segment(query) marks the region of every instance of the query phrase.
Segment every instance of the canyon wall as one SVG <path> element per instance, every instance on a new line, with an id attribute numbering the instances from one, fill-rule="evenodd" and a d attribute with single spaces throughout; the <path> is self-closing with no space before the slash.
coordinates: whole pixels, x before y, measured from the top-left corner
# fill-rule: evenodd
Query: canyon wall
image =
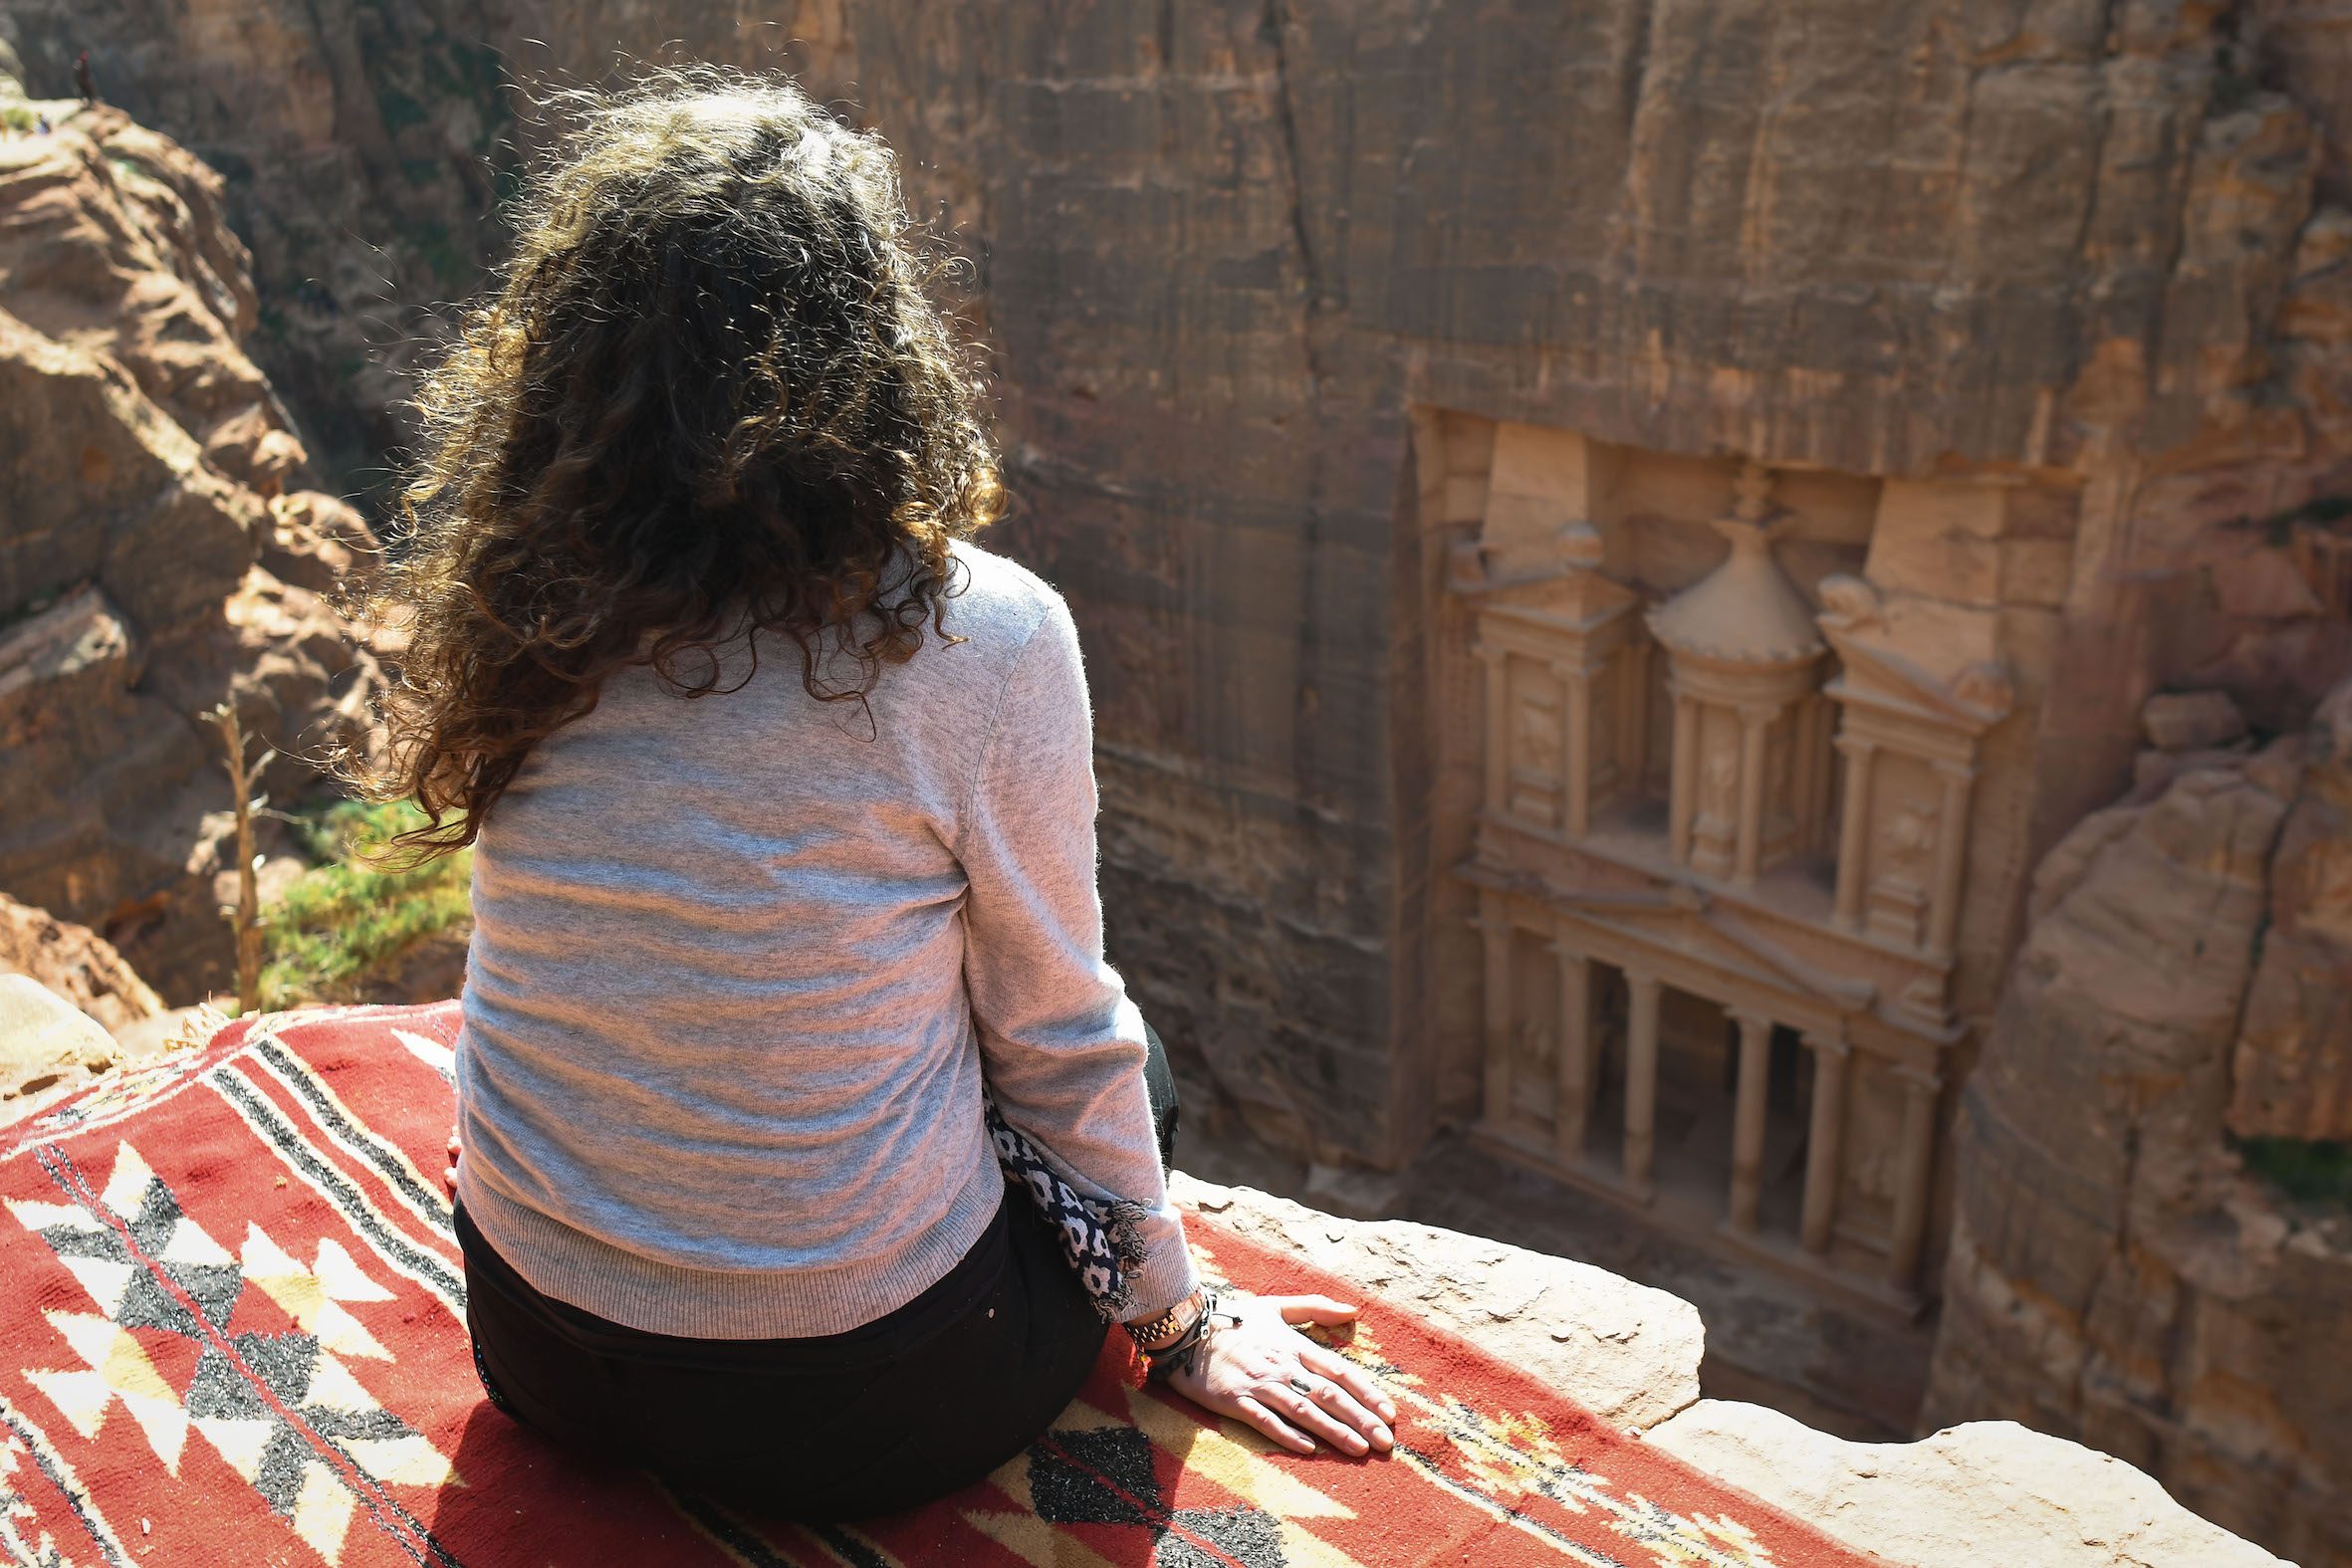
<path id="1" fill-rule="evenodd" d="M 1416 1147 L 1432 1113 L 1470 1110 L 1476 1042 L 1440 1025 L 1442 990 L 1476 967 L 1427 766 L 1458 694 L 1423 682 L 1441 599 L 1422 586 L 1456 524 L 1417 510 L 1410 420 L 1430 408 L 1554 429 L 1646 450 L 1886 477 L 1989 473 L 2072 493 L 2056 595 L 1996 586 L 2004 640 L 2065 673 L 2004 745 L 2033 756 L 2018 851 L 2029 855 L 2126 783 L 2144 695 L 2167 684 L 2230 689 L 2261 725 L 2295 725 L 2352 659 L 2344 533 L 2328 515 L 2352 444 L 2343 379 L 2352 221 L 2326 198 L 2330 137 L 2271 62 L 2315 59 L 2304 21 L 2177 5 L 1489 5 L 1041 9 L 1012 22 L 933 8 L 859 8 L 853 22 L 855 100 L 918 165 L 917 191 L 972 236 L 1027 511 L 1010 534 L 1077 602 L 1100 695 L 1113 935 L 1143 994 L 1265 1131 L 1319 1152 L 1387 1162 Z M 2014 906 L 1991 923 L 1981 1016 L 2017 928 Z M 1954 572 L 1963 547 L 1923 541 L 1919 575 Z"/>
<path id="2" fill-rule="evenodd" d="M 226 983 L 232 950 L 218 909 L 231 802 L 218 736 L 198 716 L 227 701 L 251 738 L 290 754 L 322 750 L 359 713 L 375 668 L 317 593 L 369 538 L 365 523 L 340 500 L 298 488 L 307 456 L 264 376 L 238 346 L 258 312 L 242 246 L 220 216 L 218 176 L 173 143 L 112 109 L 25 100 L 0 81 L 0 888 L 50 912 L 101 929 L 166 998 L 183 1002 Z M 264 782 L 290 785 L 310 771 L 287 754 L 264 771 Z"/>
<path id="3" fill-rule="evenodd" d="M 214 188 L 225 217 L 251 249 L 261 300 L 240 337 L 298 414 L 335 491 L 377 489 L 399 435 L 400 368 L 440 339 L 432 304 L 466 295 L 499 237 L 491 210 L 509 117 L 498 58 L 489 45 L 498 17 L 479 4 L 208 0 L 166 5 L 157 0 L 9 0 L 0 5 L 0 44 L 13 43 L 29 90 L 61 100 L 75 93 L 74 61 L 87 50 L 100 99 L 182 142 L 219 176 Z"/>
<path id="4" fill-rule="evenodd" d="M 2343 1306 L 2352 1296 L 2352 1222 L 2340 1205 L 2305 1203 L 2258 1178 L 2226 1135 L 2341 1140 L 2352 1136 L 2345 1003 L 2352 950 L 2352 682 L 2327 701 L 2313 729 L 2257 751 L 2147 752 L 2133 795 L 2081 822 L 2044 861 L 2033 890 L 2034 917 L 1959 1118 L 1958 1205 L 1925 1423 L 2001 1416 L 2093 1445 L 2142 1466 L 2196 1510 L 2306 1565 L 2352 1561 L 2352 1339 Z"/>
<path id="5" fill-rule="evenodd" d="M 2168 682 L 2232 687 L 2260 722 L 2293 723 L 2348 661 L 2340 533 L 2305 504 L 2334 493 L 2352 411 L 2340 384 L 2352 219 L 2333 205 L 2344 43 L 2323 7 L 2073 0 L 2007 4 L 1623 0 L 1572 9 L 1500 3 L 1028 6 L 1011 15 L 924 4 L 672 7 L 631 0 L 364 0 L 162 12 L 138 0 L 8 0 L 5 24 L 43 90 L 62 92 L 75 51 L 89 48 L 100 86 L 217 161 L 264 280 L 262 356 L 350 476 L 396 430 L 384 345 L 430 341 L 429 303 L 461 290 L 497 235 L 479 217 L 532 113 L 494 86 L 493 57 L 533 81 L 594 78 L 620 50 L 792 68 L 901 147 L 917 209 L 944 222 L 973 264 L 968 309 L 992 339 L 1021 510 L 1002 538 L 1068 590 L 1087 639 L 1100 716 L 1105 874 L 1115 955 L 1171 1038 L 1263 1132 L 1321 1155 L 1393 1164 L 1475 1088 L 1435 1026 L 1433 993 L 1462 958 L 1432 821 L 1423 570 L 1439 547 L 1414 522 L 1411 416 L 1431 408 L 1567 429 L 1640 448 L 1887 476 L 1999 466 L 2080 490 L 2066 601 L 2016 618 L 2071 674 L 2041 710 L 2030 837 L 2044 845 L 2123 784 L 2143 695 Z M 2237 559 L 2276 544 L 2304 566 Z"/>
<path id="6" fill-rule="evenodd" d="M 1392 1163 L 1461 1097 L 1431 1040 L 1430 991 L 1451 934 L 1429 857 L 1420 537 L 1411 522 L 1410 413 L 1455 408 L 1657 449 L 1895 476 L 1987 464 L 2059 475 L 2084 489 L 2070 600 L 2031 632 L 2087 655 L 2044 711 L 2038 841 L 2113 795 L 2130 764 L 2139 698 L 2169 680 L 2234 686 L 2259 719 L 2291 721 L 2352 655 L 2338 613 L 2300 584 L 2341 582 L 2336 534 L 2295 510 L 2329 491 L 2348 436 L 2329 351 L 2344 341 L 2352 219 L 2326 203 L 2342 42 L 2319 9 L 2114 2 L 1887 7 L 1865 4 L 1348 5 L 1032 7 L 1010 18 L 927 4 L 667 7 L 634 0 L 419 0 L 158 11 L 135 0 L 9 0 L 4 20 L 38 85 L 56 93 L 86 47 L 100 86 L 223 167 L 229 208 L 256 247 L 266 303 L 258 349 L 349 482 L 390 442 L 401 351 L 432 340 L 430 303 L 462 291 L 497 237 L 481 216 L 533 114 L 497 87 L 495 61 L 536 82 L 595 78 L 620 50 L 790 68 L 900 145 L 918 210 L 943 220 L 974 264 L 969 308 L 993 340 L 1021 512 L 1003 538 L 1070 592 L 1087 638 L 1100 710 L 1106 887 L 1117 954 L 1166 1029 L 1263 1131 L 1323 1154 Z M 2238 567 L 2240 524 L 2315 541 L 2316 573 Z"/>

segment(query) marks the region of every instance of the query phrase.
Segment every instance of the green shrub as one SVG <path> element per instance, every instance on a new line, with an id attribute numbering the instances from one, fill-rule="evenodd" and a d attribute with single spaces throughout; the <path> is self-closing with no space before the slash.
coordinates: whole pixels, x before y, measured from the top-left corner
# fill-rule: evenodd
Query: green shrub
<path id="1" fill-rule="evenodd" d="M 2302 1140 L 2279 1138 L 2248 1138 L 2235 1143 L 2246 1170 L 2270 1183 L 2292 1201 L 2307 1206 L 2352 1211 L 2352 1142 Z"/>
<path id="2" fill-rule="evenodd" d="M 292 884 L 283 899 L 264 912 L 265 960 L 261 987 L 263 1008 L 276 1008 L 331 999 L 337 988 L 422 939 L 469 919 L 470 849 L 410 871 L 383 869 L 376 861 L 393 834 L 425 822 L 421 811 L 407 802 L 385 805 L 347 801 L 296 821 L 295 832 L 317 865 Z"/>

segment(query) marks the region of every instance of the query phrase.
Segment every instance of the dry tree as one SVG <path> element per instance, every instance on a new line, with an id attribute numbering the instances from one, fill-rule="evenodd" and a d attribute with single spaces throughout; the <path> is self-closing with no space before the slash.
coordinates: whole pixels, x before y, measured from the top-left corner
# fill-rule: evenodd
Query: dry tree
<path id="1" fill-rule="evenodd" d="M 276 753 L 265 742 L 258 756 L 252 755 L 232 703 L 225 701 L 204 716 L 220 733 L 234 798 L 236 849 L 239 881 L 236 903 L 222 906 L 221 913 L 230 925 L 235 941 L 239 1013 L 251 1013 L 259 1008 L 262 941 L 258 878 L 260 857 L 255 846 L 253 823 L 255 815 L 269 811 L 268 798 L 253 792 L 254 782 Z"/>

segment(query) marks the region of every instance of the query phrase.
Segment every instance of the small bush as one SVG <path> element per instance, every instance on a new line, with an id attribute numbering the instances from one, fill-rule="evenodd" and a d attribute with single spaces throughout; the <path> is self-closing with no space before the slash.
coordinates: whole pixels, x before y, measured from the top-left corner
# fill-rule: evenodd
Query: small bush
<path id="1" fill-rule="evenodd" d="M 2352 1211 L 2352 1142 L 2299 1140 L 2280 1138 L 2252 1138 L 2239 1141 L 2236 1146 L 2247 1170 L 2271 1184 L 2292 1201 L 2307 1206 Z"/>
<path id="2" fill-rule="evenodd" d="M 264 1008 L 279 1008 L 332 998 L 337 988 L 419 941 L 470 918 L 470 849 L 410 871 L 380 870 L 376 859 L 393 834 L 424 823 L 422 812 L 407 802 L 386 805 L 348 801 L 296 822 L 295 832 L 316 864 L 264 916 L 265 961 L 261 989 Z"/>

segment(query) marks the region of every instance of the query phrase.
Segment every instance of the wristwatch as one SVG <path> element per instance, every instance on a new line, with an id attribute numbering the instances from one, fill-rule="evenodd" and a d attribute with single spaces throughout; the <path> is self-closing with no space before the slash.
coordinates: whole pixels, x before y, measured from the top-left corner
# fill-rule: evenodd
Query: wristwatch
<path id="1" fill-rule="evenodd" d="M 1171 1344 L 1185 1335 L 1207 1309 L 1208 1299 L 1205 1287 L 1196 1287 L 1192 1292 L 1155 1318 L 1140 1324 L 1131 1323 L 1123 1325 L 1138 1347 L 1147 1352 Z"/>

